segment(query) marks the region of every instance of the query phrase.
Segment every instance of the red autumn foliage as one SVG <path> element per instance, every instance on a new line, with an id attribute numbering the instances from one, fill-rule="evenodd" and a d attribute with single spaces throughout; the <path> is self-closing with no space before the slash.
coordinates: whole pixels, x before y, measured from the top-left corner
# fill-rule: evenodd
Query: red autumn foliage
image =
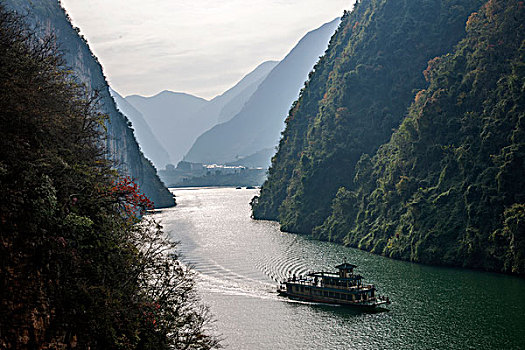
<path id="1" fill-rule="evenodd" d="M 154 208 L 154 204 L 145 194 L 141 193 L 138 185 L 133 181 L 131 177 L 127 176 L 118 179 L 109 190 L 110 196 L 117 199 L 117 200 L 122 206 L 126 214 L 132 217 L 138 213 L 143 215 L 146 211 Z"/>

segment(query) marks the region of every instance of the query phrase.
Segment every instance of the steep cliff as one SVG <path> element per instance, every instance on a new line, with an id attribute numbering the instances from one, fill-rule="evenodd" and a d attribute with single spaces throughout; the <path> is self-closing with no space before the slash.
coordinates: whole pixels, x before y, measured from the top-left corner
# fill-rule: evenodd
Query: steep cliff
<path id="1" fill-rule="evenodd" d="M 52 34 L 56 36 L 57 43 L 64 56 L 68 66 L 72 69 L 76 77 L 93 91 L 97 91 L 100 101 L 100 110 L 110 118 L 107 124 L 107 143 L 108 157 L 113 160 L 121 173 L 132 176 L 145 194 L 153 201 L 158 208 L 171 206 L 175 204 L 174 198 L 157 176 L 155 168 L 142 154 L 136 141 L 132 130 L 129 126 L 129 121 L 117 109 L 114 101 L 109 92 L 109 88 L 101 66 L 97 59 L 92 53 L 86 41 L 80 36 L 78 28 L 73 28 L 67 15 L 58 0 L 23 1 L 17 0 L 5 0 L 4 3 L 8 8 L 26 16 L 27 20 L 35 29 L 43 35 Z"/>
<path id="2" fill-rule="evenodd" d="M 326 56 L 321 61 L 288 118 L 288 124 L 260 198 L 254 200 L 254 216 L 261 218 L 279 219 L 284 229 L 314 234 L 317 238 L 340 242 L 390 257 L 425 263 L 460 266 L 517 274 L 525 273 L 525 163 L 525 134 L 522 127 L 525 116 L 525 8 L 522 1 L 490 0 L 482 5 L 477 1 L 449 1 L 399 2 L 373 0 L 360 2 L 353 13 L 347 14 Z"/>
<path id="3" fill-rule="evenodd" d="M 416 1 L 367 0 L 356 3 L 354 10 L 343 16 L 341 25 L 332 39 L 325 56 L 318 62 L 298 100 L 293 106 L 286 121 L 286 127 L 269 172 L 269 178 L 263 187 L 254 212 L 255 218 L 279 220 L 283 230 L 306 233 L 311 233 L 313 228 L 322 224 L 330 213 L 330 205 L 339 187 L 351 185 L 355 174 L 353 169 L 363 153 L 374 153 L 381 144 L 387 142 L 392 133 L 392 129 L 398 127 L 414 96 L 414 90 L 425 87 L 425 80 L 421 73 L 426 67 L 429 59 L 447 52 L 464 36 L 464 24 L 470 13 L 481 5 L 481 1 L 437 0 Z"/>
<path id="4" fill-rule="evenodd" d="M 419 91 L 406 118 L 387 144 L 383 145 L 373 158 L 363 157 L 356 173 L 355 192 L 341 187 L 333 204 L 332 214 L 316 232 L 318 236 L 326 238 L 342 238 L 348 244 L 388 256 L 426 263 L 464 266 L 525 275 L 525 128 L 525 9 L 522 1 L 491 0 L 469 18 L 466 26 L 467 36 L 451 53 L 431 60 L 424 73 L 429 83 L 428 89 Z"/>
<path id="5" fill-rule="evenodd" d="M 18 349 L 216 349 L 217 340 L 207 335 L 204 328 L 209 318 L 207 310 L 199 306 L 193 280 L 187 268 L 171 253 L 177 247 L 161 229 L 143 214 L 153 206 L 151 202 L 128 177 L 122 178 L 108 160 L 103 139 L 105 131 L 101 126 L 105 119 L 96 102 L 67 67 L 54 39 L 42 36 L 28 28 L 25 19 L 7 9 L 0 3 L 0 311 L 0 348 L 4 350 Z"/>

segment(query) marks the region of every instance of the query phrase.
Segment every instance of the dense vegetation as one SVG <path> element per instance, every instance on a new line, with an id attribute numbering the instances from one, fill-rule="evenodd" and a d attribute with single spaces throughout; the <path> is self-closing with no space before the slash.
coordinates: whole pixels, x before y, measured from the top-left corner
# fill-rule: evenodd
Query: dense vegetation
<path id="1" fill-rule="evenodd" d="M 24 27 L 23 20 L 7 11 L 0 4 L 0 198 L 0 349 L 74 348 L 87 349 L 167 349 L 172 347 L 191 349 L 209 349 L 216 345 L 215 339 L 203 333 L 208 315 L 196 302 L 191 275 L 176 259 L 174 247 L 154 222 L 140 222 L 137 216 L 152 205 L 129 178 L 119 176 L 106 161 L 103 137 L 105 116 L 100 114 L 96 95 L 91 94 L 69 74 L 52 38 L 38 38 Z"/>
<path id="2" fill-rule="evenodd" d="M 312 234 L 318 238 L 337 241 L 393 257 L 428 263 L 459 265 L 521 274 L 525 272 L 524 217 L 525 183 L 522 177 L 525 169 L 523 124 L 524 110 L 524 31 L 523 2 L 490 0 L 477 12 L 471 13 L 480 5 L 478 1 L 434 1 L 394 3 L 390 1 L 362 1 L 351 14 L 347 14 L 326 55 L 318 64 L 299 100 L 292 108 L 278 153 L 274 158 L 269 177 L 254 208 L 254 215 L 259 218 L 280 219 L 283 229 Z M 420 89 L 414 99 L 413 89 Z"/>
<path id="3" fill-rule="evenodd" d="M 388 144 L 383 146 L 372 159 L 364 156 L 358 168 L 357 191 L 353 193 L 341 188 L 334 202 L 332 215 L 316 233 L 325 236 L 344 233 L 346 243 L 390 256 L 418 261 L 469 266 L 516 273 L 525 273 L 525 182 L 522 177 L 525 172 L 525 136 L 524 132 L 525 92 L 524 87 L 525 21 L 523 5 L 518 2 L 489 1 L 479 12 L 471 15 L 467 23 L 467 37 L 457 45 L 453 53 L 431 60 L 425 73 L 430 87 L 419 92 L 407 116 Z"/>
<path id="4" fill-rule="evenodd" d="M 421 73 L 425 68 L 429 59 L 446 52 L 462 37 L 465 20 L 471 12 L 478 7 L 481 1 L 436 0 L 395 2 L 384 0 L 368 0 L 356 4 L 354 10 L 343 17 L 341 25 L 332 39 L 325 55 L 316 65 L 298 100 L 293 106 L 286 121 L 287 126 L 280 143 L 278 152 L 269 171 L 269 179 L 263 187 L 258 205 L 253 209 L 256 218 L 279 219 L 284 230 L 307 233 L 322 223 L 329 214 L 330 204 L 339 187 L 352 182 L 355 165 L 363 153 L 371 153 L 390 138 L 393 128 L 398 127 L 406 110 L 414 96 L 414 89 L 423 88 L 425 82 Z"/>
<path id="5" fill-rule="evenodd" d="M 103 69 L 97 58 L 91 50 L 85 38 L 79 34 L 80 29 L 72 26 L 70 19 L 59 0 L 41 0 L 37 1 L 25 0 L 0 0 L 3 5 L 8 9 L 24 15 L 27 23 L 34 28 L 38 36 L 43 37 L 51 33 L 56 36 L 56 44 L 63 53 L 63 59 L 79 80 L 91 91 L 97 91 L 99 102 L 99 109 L 108 116 L 106 123 L 107 132 L 106 136 L 107 153 L 121 173 L 131 175 L 140 186 L 142 191 L 153 201 L 156 208 L 170 207 L 176 205 L 173 196 L 160 180 L 151 162 L 145 158 L 139 147 L 129 120 L 117 110 L 115 103 L 109 92 L 108 83 L 103 73 Z"/>

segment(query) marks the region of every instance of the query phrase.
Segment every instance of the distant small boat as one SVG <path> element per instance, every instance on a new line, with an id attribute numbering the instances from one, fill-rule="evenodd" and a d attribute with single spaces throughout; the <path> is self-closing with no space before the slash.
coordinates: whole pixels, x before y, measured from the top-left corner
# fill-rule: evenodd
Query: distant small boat
<path id="1" fill-rule="evenodd" d="M 242 189 L 242 187 L 236 187 L 236 189 Z"/>
<path id="2" fill-rule="evenodd" d="M 282 282 L 278 289 L 278 294 L 294 299 L 316 302 L 337 304 L 356 307 L 364 309 L 372 309 L 377 307 L 377 306 L 390 303 L 389 298 L 377 295 L 375 286 L 370 284 L 363 284 L 361 275 L 354 274 L 353 270 L 358 266 L 346 262 L 335 267 L 339 272 L 316 272 L 310 273 L 305 276 L 296 277 L 295 275 Z"/>
<path id="3" fill-rule="evenodd" d="M 246 189 L 255 189 L 255 187 L 251 186 L 247 186 Z"/>

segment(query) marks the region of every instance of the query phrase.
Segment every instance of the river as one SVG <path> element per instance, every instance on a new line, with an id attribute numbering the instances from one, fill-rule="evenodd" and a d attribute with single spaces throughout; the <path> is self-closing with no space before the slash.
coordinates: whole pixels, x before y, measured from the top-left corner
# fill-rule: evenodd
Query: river
<path id="1" fill-rule="evenodd" d="M 177 197 L 177 207 L 158 211 L 155 216 L 162 224 L 169 235 L 180 242 L 179 249 L 184 263 L 194 265 L 198 290 L 204 304 L 208 305 L 216 320 L 214 327 L 222 335 L 224 348 L 246 350 L 271 349 L 525 349 L 525 280 L 511 276 L 460 269 L 427 266 L 393 260 L 335 244 L 313 240 L 303 236 L 280 232 L 278 223 L 251 220 L 249 201 L 259 190 L 224 188 L 205 188 L 201 189 L 172 189 Z M 356 271 L 364 276 L 365 282 L 376 284 L 379 294 L 389 296 L 392 301 L 386 312 L 362 313 L 347 307 L 292 301 L 275 294 L 277 282 L 292 273 L 299 275 L 314 270 L 331 270 L 345 259 L 358 266 Z"/>

